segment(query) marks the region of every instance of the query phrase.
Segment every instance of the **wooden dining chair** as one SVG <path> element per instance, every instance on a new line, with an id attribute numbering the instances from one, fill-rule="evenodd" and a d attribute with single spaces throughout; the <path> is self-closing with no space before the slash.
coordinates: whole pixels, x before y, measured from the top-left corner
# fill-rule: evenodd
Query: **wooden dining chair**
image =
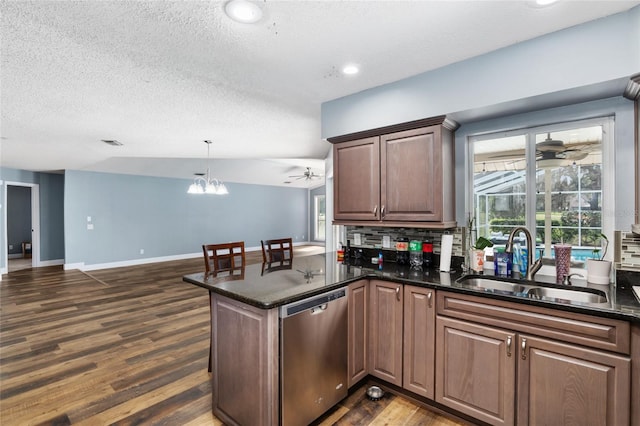
<path id="1" fill-rule="evenodd" d="M 245 251 L 244 242 L 232 242 L 228 243 L 202 245 L 205 263 L 205 271 L 208 275 L 225 271 L 230 271 L 245 267 Z"/>
<path id="2" fill-rule="evenodd" d="M 291 261 L 293 258 L 293 246 L 291 238 L 283 238 L 279 239 L 261 240 L 263 259 L 263 263 L 279 262 L 287 260 Z"/>
<path id="3" fill-rule="evenodd" d="M 239 242 L 235 242 L 215 244 L 206 244 L 202 246 L 205 264 L 205 276 L 216 275 L 226 272 L 232 275 L 239 272 L 244 278 L 245 258 L 245 252 L 244 241 Z M 208 369 L 210 373 L 212 370 L 212 358 L 211 354 L 213 341 L 213 332 L 211 329 Z M 211 309 L 212 294 L 209 290 L 210 323 L 213 328 L 213 313 Z"/>

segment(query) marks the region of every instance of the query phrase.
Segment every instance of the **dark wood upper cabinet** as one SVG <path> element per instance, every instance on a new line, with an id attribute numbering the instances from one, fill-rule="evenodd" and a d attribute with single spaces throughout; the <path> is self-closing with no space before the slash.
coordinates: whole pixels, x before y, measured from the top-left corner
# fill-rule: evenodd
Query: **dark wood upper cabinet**
<path id="1" fill-rule="evenodd" d="M 334 145 L 334 218 L 348 220 L 380 220 L 380 181 L 379 164 L 380 160 L 379 137 L 369 137 Z"/>
<path id="2" fill-rule="evenodd" d="M 347 225 L 404 226 L 446 228 L 455 227 L 454 147 L 453 124 L 442 116 L 328 139 L 334 146 L 334 223 Z"/>

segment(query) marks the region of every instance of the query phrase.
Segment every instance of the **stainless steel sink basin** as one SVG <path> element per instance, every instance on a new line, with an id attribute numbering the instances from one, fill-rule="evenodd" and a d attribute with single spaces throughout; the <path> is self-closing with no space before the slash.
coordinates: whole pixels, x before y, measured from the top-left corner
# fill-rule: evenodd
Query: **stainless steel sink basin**
<path id="1" fill-rule="evenodd" d="M 607 296 L 605 292 L 595 289 L 580 287 L 572 287 L 560 286 L 532 281 L 512 280 L 507 278 L 474 276 L 466 276 L 456 280 L 456 286 L 482 291 L 490 293 L 522 297 L 531 299 L 548 301 L 560 303 L 596 305 L 608 303 Z"/>
<path id="2" fill-rule="evenodd" d="M 596 290 L 592 292 L 583 291 L 575 289 L 563 289 L 544 287 L 536 287 L 528 290 L 528 297 L 533 299 L 559 301 L 567 300 L 573 302 L 591 304 L 598 304 L 607 303 L 607 297 L 603 292 Z"/>
<path id="3" fill-rule="evenodd" d="M 529 289 L 531 287 L 520 283 L 479 277 L 463 277 L 457 282 L 462 283 L 464 287 L 476 289 L 494 293 L 502 293 L 510 295 L 526 293 Z"/>

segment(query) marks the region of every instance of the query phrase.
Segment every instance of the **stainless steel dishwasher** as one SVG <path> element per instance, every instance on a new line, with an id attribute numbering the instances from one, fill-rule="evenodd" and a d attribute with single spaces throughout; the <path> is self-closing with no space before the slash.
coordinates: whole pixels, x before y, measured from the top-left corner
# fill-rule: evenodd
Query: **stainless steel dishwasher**
<path id="1" fill-rule="evenodd" d="M 285 426 L 307 425 L 333 406 L 347 395 L 347 304 L 346 289 L 343 288 L 286 305 L 280 308 L 281 338 L 280 376 L 281 380 L 281 424 Z"/>

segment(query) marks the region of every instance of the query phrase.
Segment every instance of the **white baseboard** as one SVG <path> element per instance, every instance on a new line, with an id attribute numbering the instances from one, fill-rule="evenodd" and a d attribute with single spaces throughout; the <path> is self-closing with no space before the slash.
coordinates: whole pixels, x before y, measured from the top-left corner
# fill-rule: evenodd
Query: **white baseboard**
<path id="1" fill-rule="evenodd" d="M 64 265 L 64 259 L 53 259 L 55 260 L 40 261 L 38 267 L 42 267 L 53 266 Z"/>
<path id="2" fill-rule="evenodd" d="M 63 269 L 66 270 L 77 269 L 83 271 L 87 271 L 123 267 L 140 265 L 144 264 L 162 262 L 198 258 L 203 256 L 203 252 L 198 252 L 196 253 L 192 253 L 177 255 L 148 258 L 114 262 L 87 265 L 83 262 L 77 263 L 63 264 Z M 245 247 L 246 252 L 260 251 L 263 249 L 259 246 L 254 247 Z M 311 245 L 317 245 L 309 242 L 299 242 L 292 245 L 296 246 Z"/>

